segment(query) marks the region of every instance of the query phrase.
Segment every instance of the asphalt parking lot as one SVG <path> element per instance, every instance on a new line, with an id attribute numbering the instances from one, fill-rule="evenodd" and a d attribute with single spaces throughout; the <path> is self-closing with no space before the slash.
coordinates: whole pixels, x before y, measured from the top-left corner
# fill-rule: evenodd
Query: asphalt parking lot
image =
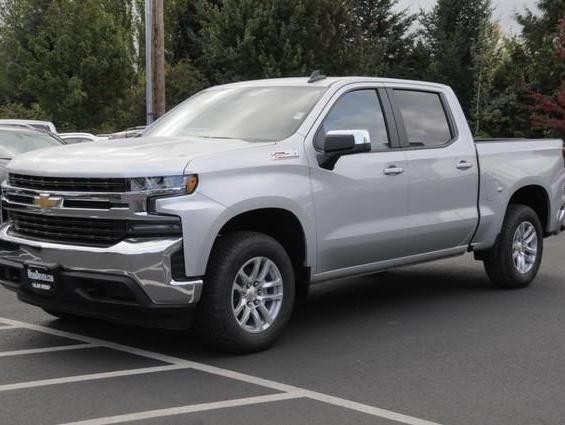
<path id="1" fill-rule="evenodd" d="M 275 347 L 263 353 L 237 357 L 224 355 L 204 349 L 191 333 L 141 329 L 89 320 L 70 323 L 54 319 L 37 309 L 17 302 L 14 294 L 2 289 L 0 297 L 0 424 L 125 423 L 154 424 L 273 424 L 431 424 L 565 424 L 565 235 L 546 240 L 543 268 L 533 286 L 527 290 L 503 291 L 491 288 L 480 265 L 469 256 L 397 270 L 369 277 L 337 281 L 315 287 L 307 303 L 296 312 L 290 327 Z"/>

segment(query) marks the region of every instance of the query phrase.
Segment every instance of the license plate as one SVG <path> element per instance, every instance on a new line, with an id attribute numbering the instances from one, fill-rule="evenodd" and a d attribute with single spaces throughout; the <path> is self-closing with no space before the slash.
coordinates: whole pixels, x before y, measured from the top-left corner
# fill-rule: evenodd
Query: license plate
<path id="1" fill-rule="evenodd" d="M 54 292 L 56 285 L 56 278 L 55 271 L 49 267 L 32 265 L 28 265 L 26 269 L 26 276 L 28 284 L 32 289 L 41 292 Z"/>

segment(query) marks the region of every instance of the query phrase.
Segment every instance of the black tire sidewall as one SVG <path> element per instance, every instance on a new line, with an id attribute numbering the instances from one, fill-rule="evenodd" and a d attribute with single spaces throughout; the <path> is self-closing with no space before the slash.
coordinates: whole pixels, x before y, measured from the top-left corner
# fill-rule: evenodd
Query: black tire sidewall
<path id="1" fill-rule="evenodd" d="M 207 272 L 202 302 L 206 305 L 206 314 L 213 310 L 212 317 L 201 317 L 205 322 L 216 321 L 207 325 L 208 332 L 213 332 L 218 334 L 205 337 L 209 342 L 212 336 L 212 344 L 229 351 L 238 352 L 246 352 L 259 350 L 267 347 L 280 335 L 290 318 L 293 309 L 295 294 L 294 273 L 291 261 L 283 247 L 275 240 L 267 235 L 251 232 L 240 232 L 223 237 L 219 242 L 218 249 L 214 249 L 212 261 Z M 267 258 L 274 262 L 281 274 L 283 282 L 283 299 L 280 311 L 272 325 L 264 331 L 259 333 L 250 333 L 241 328 L 236 319 L 232 307 L 232 288 L 235 277 L 240 268 L 251 259 L 259 256 Z"/>
<path id="2" fill-rule="evenodd" d="M 504 273 L 507 277 L 507 280 L 515 282 L 512 286 L 521 287 L 527 286 L 535 277 L 540 267 L 543 253 L 543 230 L 539 219 L 535 211 L 529 207 L 522 205 L 514 205 L 510 210 L 506 220 L 499 244 L 499 250 L 498 255 L 504 269 Z M 512 258 L 513 240 L 517 227 L 524 222 L 529 222 L 534 226 L 538 240 L 538 248 L 536 261 L 531 270 L 527 273 L 520 273 L 516 268 Z"/>

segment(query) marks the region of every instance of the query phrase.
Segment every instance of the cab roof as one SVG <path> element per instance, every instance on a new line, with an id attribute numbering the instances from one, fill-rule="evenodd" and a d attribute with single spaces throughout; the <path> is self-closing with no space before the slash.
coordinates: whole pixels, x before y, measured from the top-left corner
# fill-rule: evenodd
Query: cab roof
<path id="1" fill-rule="evenodd" d="M 319 87 L 329 87 L 335 85 L 343 86 L 348 84 L 368 82 L 382 84 L 408 84 L 418 86 L 434 86 L 443 89 L 449 87 L 442 84 L 430 82 L 411 80 L 395 79 L 375 77 L 354 76 L 332 77 L 327 77 L 311 82 L 309 77 L 278 78 L 272 79 L 265 79 L 244 81 L 217 86 L 215 87 L 230 87 L 247 86 L 251 87 L 264 86 L 275 86 L 302 87 L 306 86 Z"/>

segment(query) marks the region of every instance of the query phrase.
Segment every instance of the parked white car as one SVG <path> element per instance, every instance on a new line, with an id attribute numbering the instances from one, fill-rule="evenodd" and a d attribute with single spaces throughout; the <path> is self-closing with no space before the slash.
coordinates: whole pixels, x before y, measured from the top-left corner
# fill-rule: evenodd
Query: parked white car
<path id="1" fill-rule="evenodd" d="M 106 137 L 101 137 L 94 135 L 90 133 L 85 133 L 79 132 L 81 133 L 61 133 L 57 135 L 62 139 L 68 144 L 72 144 L 88 142 L 100 141 L 109 139 Z"/>
<path id="2" fill-rule="evenodd" d="M 53 134 L 48 133 L 31 128 L 14 126 L 6 126 L 0 125 L 0 181 L 4 180 L 7 174 L 6 169 L 7 164 L 15 157 L 20 154 L 34 150 L 50 147 L 61 146 L 64 142 Z"/>
<path id="3" fill-rule="evenodd" d="M 28 128 L 30 127 L 36 129 L 46 131 L 55 134 L 57 133 L 56 127 L 52 122 L 48 121 L 33 120 L 21 119 L 0 119 L 0 125 L 7 126 L 11 126 Z"/>

